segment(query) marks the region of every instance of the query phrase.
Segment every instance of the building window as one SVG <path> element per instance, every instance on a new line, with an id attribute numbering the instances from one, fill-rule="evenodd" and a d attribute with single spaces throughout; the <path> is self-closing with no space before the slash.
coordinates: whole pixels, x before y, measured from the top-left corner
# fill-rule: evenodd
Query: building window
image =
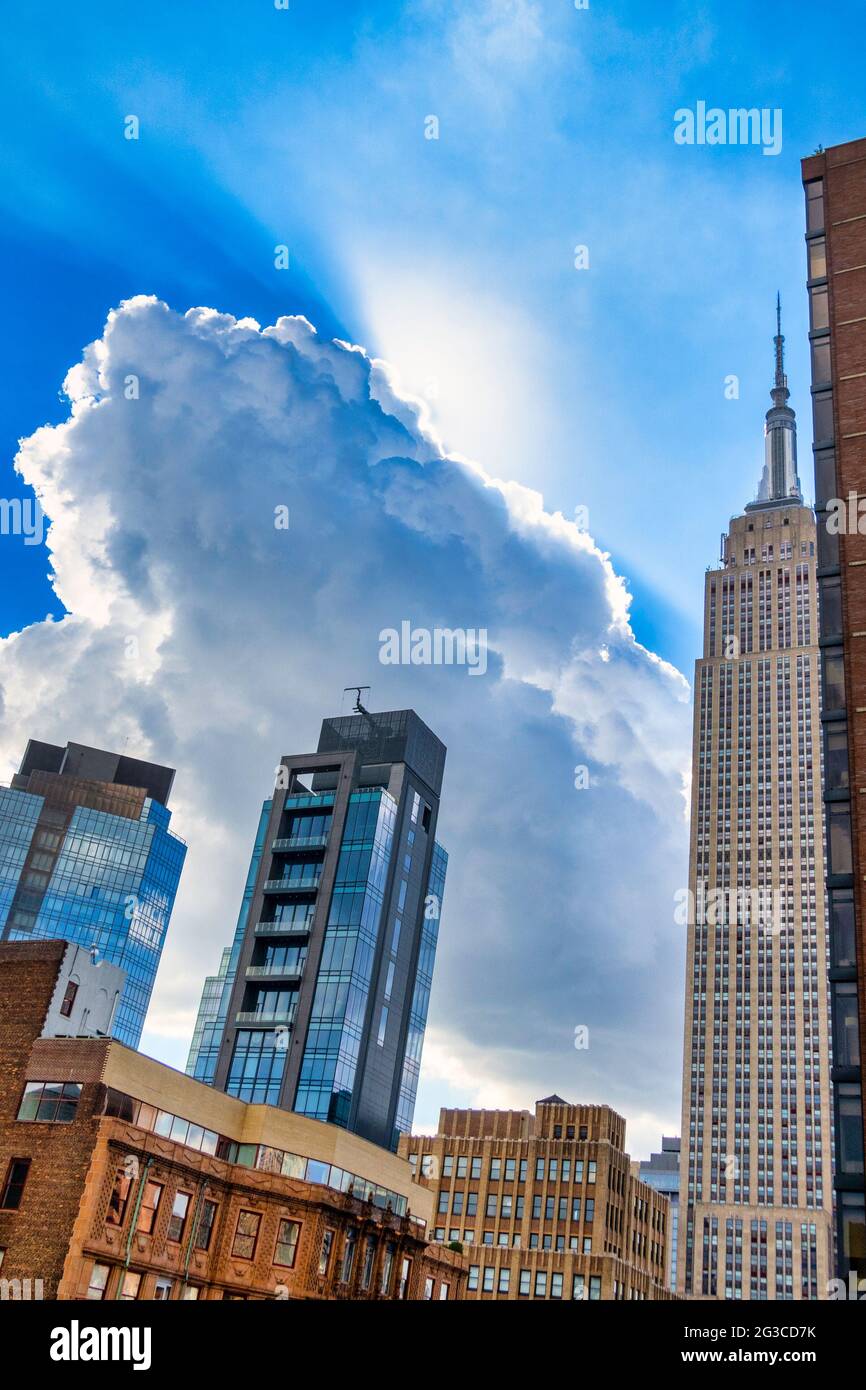
<path id="1" fill-rule="evenodd" d="M 470 1265 L 468 1275 L 467 1289 L 470 1291 L 477 1291 L 479 1282 L 479 1276 L 480 1270 L 478 1265 Z M 428 1283 L 432 1285 L 432 1280 L 428 1280 Z"/>
<path id="2" fill-rule="evenodd" d="M 170 1278 L 160 1277 L 156 1281 L 154 1291 L 154 1301 L 169 1301 L 171 1297 L 173 1282 Z"/>
<path id="3" fill-rule="evenodd" d="M 586 1289 L 585 1276 L 581 1274 L 576 1274 L 573 1276 L 572 1297 L 574 1300 L 583 1301 L 586 1299 Z"/>
<path id="4" fill-rule="evenodd" d="M 260 1214 L 249 1210 L 242 1210 L 239 1214 L 232 1250 L 232 1257 L 241 1259 L 250 1260 L 254 1258 L 261 1218 Z"/>
<path id="5" fill-rule="evenodd" d="M 69 1018 L 71 1016 L 74 1003 L 78 990 L 79 986 L 76 981 L 70 980 L 67 985 L 60 1008 L 60 1015 L 65 1018 Z"/>
<path id="6" fill-rule="evenodd" d="M 498 1290 L 499 1294 L 508 1294 L 510 1285 L 510 1269 L 506 1266 L 502 1266 L 499 1271 Z"/>
<path id="7" fill-rule="evenodd" d="M 589 1297 L 590 1301 L 600 1301 L 601 1297 L 601 1276 L 590 1276 L 590 1288 Z"/>
<path id="8" fill-rule="evenodd" d="M 352 1228 L 346 1233 L 341 1268 L 341 1282 L 349 1283 L 353 1273 L 355 1254 L 357 1243 L 357 1231 Z"/>
<path id="9" fill-rule="evenodd" d="M 535 1298 L 542 1298 L 546 1297 L 547 1291 L 547 1273 L 543 1270 L 537 1270 L 535 1276 Z"/>
<path id="10" fill-rule="evenodd" d="M 106 1289 L 110 1268 L 107 1264 L 95 1263 L 92 1267 L 86 1298 L 93 1301 L 100 1301 L 105 1299 Z"/>
<path id="11" fill-rule="evenodd" d="M 390 1241 L 386 1247 L 381 1274 L 380 1285 L 380 1294 L 387 1295 L 390 1291 L 393 1268 L 395 1245 Z"/>
<path id="12" fill-rule="evenodd" d="M 13 1158 L 8 1165 L 0 1199 L 0 1210 L 17 1210 L 20 1206 L 30 1166 L 30 1158 Z"/>
<path id="13" fill-rule="evenodd" d="M 125 1168 L 119 1168 L 116 1174 L 106 1217 L 107 1225 L 122 1226 L 133 1179 L 128 1175 Z"/>
<path id="14" fill-rule="evenodd" d="M 383 1005 L 381 1010 L 377 1038 L 377 1043 L 380 1047 L 384 1046 L 386 1034 L 388 1018 L 388 1009 L 386 1005 Z"/>
<path id="15" fill-rule="evenodd" d="M 210 1247 L 218 1206 L 213 1200 L 205 1200 L 202 1205 L 196 1236 L 195 1247 L 206 1252 Z"/>
<path id="16" fill-rule="evenodd" d="M 61 1123 L 70 1123 L 75 1119 L 82 1086 L 76 1083 L 46 1082 L 28 1082 L 25 1088 L 17 1116 L 18 1121 L 27 1121 Z"/>
<path id="17" fill-rule="evenodd" d="M 482 1290 L 485 1292 L 494 1292 L 495 1271 L 493 1266 L 485 1266 L 483 1270 L 483 1281 Z"/>
<path id="18" fill-rule="evenodd" d="M 282 1267 L 293 1268 L 295 1264 L 301 1226 L 297 1221 L 284 1218 L 280 1220 L 274 1258 L 274 1263 Z M 351 1238 L 354 1242 L 354 1232 Z M 344 1281 L 349 1276 L 344 1275 Z"/>
<path id="19" fill-rule="evenodd" d="M 196 1301 L 199 1297 L 199 1290 L 198 1286 L 190 1285 L 185 1285 L 181 1297 L 183 1301 Z"/>
<path id="20" fill-rule="evenodd" d="M 183 1238 L 191 1194 L 178 1191 L 174 1199 L 167 1235 L 168 1240 L 175 1242 L 181 1242 Z"/>
<path id="21" fill-rule="evenodd" d="M 412 1261 L 408 1257 L 404 1257 L 401 1266 L 398 1294 L 398 1298 L 402 1300 L 406 1299 L 411 1275 Z"/>
<path id="22" fill-rule="evenodd" d="M 519 1294 L 522 1296 L 529 1296 L 531 1289 L 531 1271 L 528 1269 L 521 1269 L 519 1275 Z"/>
<path id="23" fill-rule="evenodd" d="M 328 1273 L 334 1242 L 335 1231 L 331 1229 L 327 1229 L 324 1233 L 320 1253 L 318 1267 L 318 1273 L 319 1277 L 325 1277 Z"/>
<path id="24" fill-rule="evenodd" d="M 153 1232 L 155 1226 L 157 1214 L 163 1190 L 162 1185 L 152 1182 L 147 1182 L 137 1222 L 137 1230 L 145 1234 L 149 1234 Z"/>
<path id="25" fill-rule="evenodd" d="M 553 1272 L 551 1275 L 551 1298 L 557 1299 L 561 1299 L 563 1295 L 563 1273 Z"/>
<path id="26" fill-rule="evenodd" d="M 126 1301 L 134 1301 L 138 1298 L 142 1279 L 142 1275 L 136 1271 L 127 1270 L 123 1275 L 119 1296 L 120 1299 Z"/>
<path id="27" fill-rule="evenodd" d="M 430 1277 L 425 1278 L 424 1293 L 424 1300 L 429 1301 L 433 1300 L 434 1280 Z M 477 1287 L 477 1276 L 476 1279 L 476 1285 L 471 1287 Z"/>
<path id="28" fill-rule="evenodd" d="M 361 1284 L 363 1290 L 369 1289 L 371 1283 L 375 1257 L 376 1244 L 375 1237 L 370 1236 L 366 1241 L 364 1261 Z"/>
<path id="29" fill-rule="evenodd" d="M 440 1285 L 439 1296 L 439 1301 L 448 1301 L 450 1290 L 450 1286 L 448 1283 L 443 1281 Z"/>

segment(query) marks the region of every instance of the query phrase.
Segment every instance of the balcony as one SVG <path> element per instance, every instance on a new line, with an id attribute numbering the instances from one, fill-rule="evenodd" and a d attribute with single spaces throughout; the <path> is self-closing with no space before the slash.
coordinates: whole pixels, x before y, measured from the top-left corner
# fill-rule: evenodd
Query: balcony
<path id="1" fill-rule="evenodd" d="M 316 873 L 302 878 L 286 879 L 270 879 L 264 883 L 264 893 L 282 893 L 302 891 L 313 891 L 317 889 L 320 881 L 320 874 Z"/>
<path id="2" fill-rule="evenodd" d="M 235 1014 L 235 1023 L 240 1026 L 260 1026 L 264 1027 L 291 1026 L 294 1022 L 295 1010 L 286 1010 L 278 1012 L 239 1011 Z"/>
<path id="3" fill-rule="evenodd" d="M 272 852 L 277 853 L 290 852 L 296 850 L 306 850 L 327 848 L 329 835 L 306 836 L 296 836 L 275 839 L 272 844 Z"/>
<path id="4" fill-rule="evenodd" d="M 303 974 L 306 958 L 298 964 L 293 966 L 289 965 L 283 965 L 269 964 L 257 966 L 247 966 L 245 974 L 247 979 L 274 978 L 292 980 L 299 980 Z"/>
<path id="5" fill-rule="evenodd" d="M 254 927 L 254 934 L 258 936 L 263 935 L 289 936 L 298 935 L 308 935 L 312 926 L 312 918 L 305 922 L 282 921 L 257 921 Z"/>

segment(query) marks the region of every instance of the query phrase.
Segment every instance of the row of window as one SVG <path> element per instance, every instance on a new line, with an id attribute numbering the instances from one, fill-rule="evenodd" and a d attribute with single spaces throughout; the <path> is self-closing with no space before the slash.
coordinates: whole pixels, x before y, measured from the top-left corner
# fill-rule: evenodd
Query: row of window
<path id="1" fill-rule="evenodd" d="M 565 1296 L 565 1275 L 561 1272 L 550 1272 L 539 1269 L 535 1271 L 533 1285 L 533 1272 L 529 1269 L 521 1269 L 518 1273 L 518 1295 L 524 1297 L 561 1299 Z M 472 1265 L 469 1269 L 467 1290 L 508 1295 L 511 1289 L 511 1270 L 508 1266 L 496 1267 Z M 588 1280 L 583 1274 L 575 1274 L 572 1279 L 571 1298 L 580 1301 L 599 1301 L 601 1297 L 601 1276 L 591 1275 Z"/>
<path id="2" fill-rule="evenodd" d="M 585 1169 L 587 1183 L 596 1183 L 597 1161 L 578 1160 L 537 1157 L 535 1167 L 535 1181 L 566 1182 L 583 1183 Z M 441 1177 L 450 1177 L 478 1179 L 482 1177 L 482 1156 L 457 1155 L 445 1154 L 442 1159 Z M 490 1160 L 488 1176 L 490 1181 L 516 1181 L 523 1184 L 527 1179 L 528 1160 L 493 1156 Z M 423 1152 L 420 1156 L 420 1170 L 422 1178 L 435 1179 L 440 1175 L 438 1155 Z M 414 1174 L 418 1167 L 418 1154 L 409 1154 L 409 1161 Z"/>
<path id="3" fill-rule="evenodd" d="M 262 1214 L 243 1209 L 239 1214 L 232 1246 L 232 1258 L 251 1262 L 256 1254 Z M 286 1218 L 281 1219 L 272 1263 L 281 1268 L 294 1268 L 302 1223 Z M 338 1277 L 341 1284 L 349 1284 L 355 1270 L 359 1233 L 354 1227 L 346 1231 L 339 1259 Z M 389 1241 L 385 1245 L 376 1283 L 376 1293 L 387 1298 L 393 1291 L 397 1245 Z M 92 1267 L 86 1296 L 88 1300 L 100 1301 L 106 1298 L 112 1266 L 97 1261 Z M 328 1227 L 323 1234 L 317 1266 L 318 1277 L 325 1278 L 333 1271 L 336 1252 L 336 1231 Z M 365 1292 L 371 1289 L 379 1242 L 374 1235 L 366 1237 L 360 1277 L 360 1289 Z M 144 1275 L 139 1271 L 121 1270 L 115 1296 L 122 1301 L 140 1298 Z M 396 1295 L 403 1300 L 407 1296 L 413 1261 L 408 1257 L 402 1257 Z M 153 1296 L 156 1301 L 166 1301 L 171 1298 L 175 1280 L 168 1276 L 157 1276 Z M 180 1298 L 194 1300 L 199 1297 L 199 1287 L 182 1283 Z M 162 1193 L 150 1194 L 148 1210 L 155 1216 Z M 444 1281 L 440 1284 L 439 1299 L 449 1299 L 450 1285 Z M 427 1278 L 424 1298 L 433 1298 L 434 1280 Z M 208 1242 L 213 1226 L 212 1217 L 208 1229 Z M 228 1295 L 237 1298 L 244 1295 Z"/>
<path id="4" fill-rule="evenodd" d="M 579 1222 L 581 1218 L 581 1197 L 549 1196 L 544 1198 L 539 1193 L 532 1196 L 531 1219 L 564 1222 L 568 1221 Z M 439 1214 L 446 1214 L 450 1208 L 453 1216 L 463 1215 L 465 1198 L 465 1215 L 476 1216 L 478 1209 L 478 1192 L 455 1190 L 452 1195 L 447 1188 L 439 1192 L 438 1209 Z M 488 1193 L 485 1214 L 488 1218 L 499 1216 L 502 1220 L 522 1219 L 524 1215 L 524 1198 L 521 1194 L 515 1198 L 508 1194 Z M 584 1206 L 584 1219 L 586 1223 L 593 1223 L 595 1198 L 587 1197 Z"/>
<path id="5" fill-rule="evenodd" d="M 563 1254 L 567 1249 L 573 1253 L 592 1254 L 592 1236 L 586 1235 L 581 1239 L 576 1236 L 569 1236 L 566 1247 L 566 1236 L 547 1233 L 530 1232 L 527 1249 L 534 1250 L 555 1251 Z M 518 1249 L 522 1248 L 522 1239 L 521 1234 L 501 1231 L 497 1237 L 492 1230 L 484 1230 L 481 1243 L 485 1246 L 495 1246 Z M 462 1241 L 466 1246 L 476 1244 L 476 1230 L 468 1228 L 461 1232 L 459 1228 L 450 1228 L 447 1232 L 448 1242 Z M 433 1239 L 441 1244 L 446 1241 L 446 1228 L 438 1227 L 434 1230 Z"/>

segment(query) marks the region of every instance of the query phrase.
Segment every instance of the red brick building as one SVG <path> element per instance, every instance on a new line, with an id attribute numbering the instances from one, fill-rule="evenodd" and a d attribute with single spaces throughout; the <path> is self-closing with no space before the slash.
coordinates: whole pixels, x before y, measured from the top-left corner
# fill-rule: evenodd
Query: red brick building
<path id="1" fill-rule="evenodd" d="M 824 776 L 829 917 L 835 1147 L 835 1192 L 839 1273 L 866 1276 L 866 1190 L 864 1186 L 864 1125 L 863 1080 L 866 1075 L 866 804 L 860 799 L 866 796 L 866 139 L 820 151 L 802 162 L 806 199 L 807 274 L 809 299 L 823 698 Z"/>
<path id="2" fill-rule="evenodd" d="M 40 1037 L 66 944 L 52 941 L 0 945 L 0 1280 L 41 1282 L 46 1299 L 456 1299 L 462 1296 L 467 1277 L 464 1257 L 427 1240 L 434 1207 L 429 1192 L 413 1180 L 408 1162 L 341 1129 L 267 1106 L 247 1105 L 108 1039 Z"/>

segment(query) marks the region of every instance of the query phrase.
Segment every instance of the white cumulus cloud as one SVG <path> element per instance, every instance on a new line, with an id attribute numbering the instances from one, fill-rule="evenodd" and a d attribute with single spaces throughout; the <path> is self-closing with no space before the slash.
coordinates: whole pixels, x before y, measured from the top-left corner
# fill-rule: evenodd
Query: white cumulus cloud
<path id="1" fill-rule="evenodd" d="M 68 373 L 69 418 L 22 441 L 17 466 L 52 520 L 48 541 L 56 590 L 69 615 L 0 640 L 1 761 L 8 778 L 29 737 L 115 746 L 177 766 L 173 824 L 191 846 L 149 1018 L 148 1037 L 176 1059 L 191 1030 L 202 981 L 232 934 L 260 805 L 280 755 L 314 748 L 321 718 L 339 711 L 344 685 L 370 683 L 373 708 L 414 708 L 449 746 L 439 834 L 451 857 L 430 1021 L 434 1043 L 419 1102 L 418 1120 L 428 1125 L 442 1096 L 522 1096 L 524 1105 L 553 1090 L 672 1123 L 678 1108 L 683 943 L 673 921 L 673 896 L 685 875 L 684 787 L 689 755 L 688 686 L 681 675 L 633 639 L 626 585 L 588 535 L 544 507 L 541 495 L 442 450 L 419 403 L 401 397 L 390 369 L 356 346 L 322 340 L 306 319 L 287 316 L 268 328 L 202 307 L 180 314 L 151 297 L 136 297 L 110 313 L 103 335 Z M 456 666 L 382 666 L 378 634 L 407 620 L 417 627 L 487 629 L 490 659 L 483 678 Z M 589 1028 L 589 1048 L 573 1046 L 578 1025 Z M 576 790 L 575 768 L 586 766 L 590 786 Z M 288 530 L 273 524 L 277 508 L 289 508 Z"/>

